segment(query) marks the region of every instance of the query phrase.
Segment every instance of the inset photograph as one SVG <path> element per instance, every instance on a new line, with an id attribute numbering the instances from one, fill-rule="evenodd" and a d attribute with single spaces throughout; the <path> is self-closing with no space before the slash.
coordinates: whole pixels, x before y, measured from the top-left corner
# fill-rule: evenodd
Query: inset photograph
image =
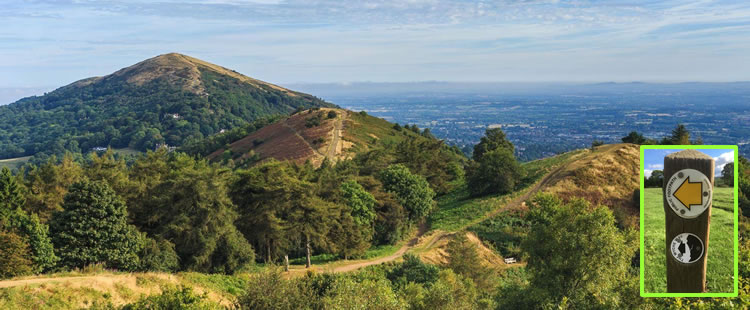
<path id="1" fill-rule="evenodd" d="M 735 164 L 738 155 L 736 146 L 652 146 L 641 146 L 641 296 L 646 297 L 665 297 L 690 296 L 725 297 L 737 294 L 737 221 L 738 217 L 736 200 L 737 192 L 735 185 L 737 181 Z"/>

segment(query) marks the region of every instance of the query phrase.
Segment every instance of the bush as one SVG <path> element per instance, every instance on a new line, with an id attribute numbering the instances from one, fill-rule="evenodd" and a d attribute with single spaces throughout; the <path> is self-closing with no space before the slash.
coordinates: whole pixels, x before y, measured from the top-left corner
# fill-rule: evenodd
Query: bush
<path id="1" fill-rule="evenodd" d="M 318 126 L 321 124 L 321 118 L 322 118 L 320 114 L 317 114 L 317 115 L 307 118 L 305 122 L 305 126 L 308 128 L 310 128 Z"/>
<path id="2" fill-rule="evenodd" d="M 141 234 L 143 247 L 139 255 L 141 263 L 140 270 L 145 271 L 173 272 L 179 270 L 179 258 L 174 249 L 174 244 L 169 241 L 162 238 L 153 239 L 145 236 L 145 234 Z"/>
<path id="3" fill-rule="evenodd" d="M 268 270 L 254 275 L 249 284 L 247 292 L 244 295 L 240 296 L 235 304 L 235 308 L 240 309 L 270 309 L 285 310 L 308 309 L 316 309 L 320 307 L 315 307 L 319 302 L 315 292 L 310 285 L 306 282 L 295 280 L 287 280 L 283 279 L 279 270 L 273 267 Z"/>
<path id="4" fill-rule="evenodd" d="M 21 237 L 13 233 L 0 231 L 0 258 L 0 279 L 29 274 L 32 272 L 33 263 L 28 259 L 29 255 L 29 251 L 28 246 Z"/>
<path id="5" fill-rule="evenodd" d="M 404 254 L 404 261 L 388 272 L 387 272 L 386 276 L 392 283 L 393 281 L 395 287 L 401 288 L 405 287 L 408 283 L 414 283 L 421 284 L 426 287 L 430 286 L 437 280 L 440 269 L 436 266 L 424 263 L 416 256 L 412 254 Z"/>
<path id="6" fill-rule="evenodd" d="M 334 111 L 332 110 L 327 113 L 327 117 L 328 119 L 332 119 L 337 117 L 337 113 Z"/>
<path id="7" fill-rule="evenodd" d="M 214 309 L 223 309 L 221 306 L 208 300 L 207 294 L 196 295 L 190 287 L 182 286 L 178 288 L 174 287 L 168 287 L 162 288 L 161 294 L 144 297 L 134 303 L 128 304 L 120 308 L 123 310 L 136 310 L 147 309 L 152 310 L 161 309 L 165 310 L 178 309 L 184 309 L 188 310 L 193 309 L 197 310 Z"/>
<path id="8" fill-rule="evenodd" d="M 387 280 L 372 280 L 368 279 L 358 282 L 349 277 L 345 277 L 337 280 L 330 289 L 322 301 L 324 309 L 377 309 L 381 310 L 396 309 L 404 309 L 405 307 L 392 290 Z"/>

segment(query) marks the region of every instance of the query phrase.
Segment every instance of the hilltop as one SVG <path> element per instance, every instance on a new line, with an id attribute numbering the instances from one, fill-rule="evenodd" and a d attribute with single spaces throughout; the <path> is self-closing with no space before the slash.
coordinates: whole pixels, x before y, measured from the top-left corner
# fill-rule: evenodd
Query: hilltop
<path id="1" fill-rule="evenodd" d="M 232 160 L 237 163 L 247 160 L 260 161 L 272 158 L 281 161 L 292 161 L 299 164 L 309 161 L 317 167 L 326 159 L 332 162 L 353 158 L 356 154 L 379 147 L 396 144 L 408 138 L 427 139 L 421 135 L 411 130 L 401 128 L 392 123 L 365 113 L 333 108 L 315 108 L 296 113 L 259 129 L 212 152 L 207 157 L 211 160 Z"/>
<path id="2" fill-rule="evenodd" d="M 28 97 L 0 108 L 0 159 L 34 155 L 38 153 L 60 154 L 66 151 L 86 152 L 96 147 L 130 148 L 143 151 L 161 145 L 180 146 L 242 125 L 262 117 L 288 114 L 297 109 L 334 106 L 315 97 L 242 75 L 238 72 L 185 55 L 170 53 L 148 59 L 105 76 L 82 79 L 41 96 Z"/>

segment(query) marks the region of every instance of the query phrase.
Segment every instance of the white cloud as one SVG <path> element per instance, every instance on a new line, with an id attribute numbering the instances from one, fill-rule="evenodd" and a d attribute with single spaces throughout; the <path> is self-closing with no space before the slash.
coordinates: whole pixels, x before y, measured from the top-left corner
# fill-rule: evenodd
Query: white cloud
<path id="1" fill-rule="evenodd" d="M 644 176 L 645 178 L 649 178 L 651 175 L 653 171 L 652 169 L 644 169 Z"/>
<path id="2" fill-rule="evenodd" d="M 649 164 L 648 167 L 649 169 L 658 170 L 663 170 L 663 164 Z"/>
<path id="3" fill-rule="evenodd" d="M 714 157 L 715 163 L 715 174 L 720 175 L 722 170 L 727 163 L 731 163 L 734 162 L 734 151 L 731 151 L 723 153 L 717 157 Z"/>

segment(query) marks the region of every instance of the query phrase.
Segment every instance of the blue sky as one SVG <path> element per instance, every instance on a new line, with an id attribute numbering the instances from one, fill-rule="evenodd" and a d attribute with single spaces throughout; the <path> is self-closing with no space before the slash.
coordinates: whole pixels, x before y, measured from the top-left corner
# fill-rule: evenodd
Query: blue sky
<path id="1" fill-rule="evenodd" d="M 681 151 L 680 149 L 646 149 L 644 152 L 644 169 L 645 177 L 650 177 L 652 170 L 663 170 L 663 160 L 666 155 L 674 152 Z M 721 171 L 727 163 L 734 162 L 734 150 L 718 149 L 697 149 L 700 151 L 714 158 L 715 162 L 715 176 L 721 176 Z"/>
<path id="2" fill-rule="evenodd" d="M 32 1 L 6 0 L 0 6 L 0 93 L 25 94 L 64 85 L 85 77 L 103 75 L 147 58 L 167 52 L 180 52 L 228 67 L 250 76 L 280 84 L 313 82 L 487 81 L 508 82 L 564 81 L 569 82 L 632 81 L 727 81 L 750 80 L 750 1 L 570 1 L 520 0 L 490 1 L 402 0 L 357 1 L 275 0 L 194 0 L 187 1 L 157 0 L 36 0 Z"/>

